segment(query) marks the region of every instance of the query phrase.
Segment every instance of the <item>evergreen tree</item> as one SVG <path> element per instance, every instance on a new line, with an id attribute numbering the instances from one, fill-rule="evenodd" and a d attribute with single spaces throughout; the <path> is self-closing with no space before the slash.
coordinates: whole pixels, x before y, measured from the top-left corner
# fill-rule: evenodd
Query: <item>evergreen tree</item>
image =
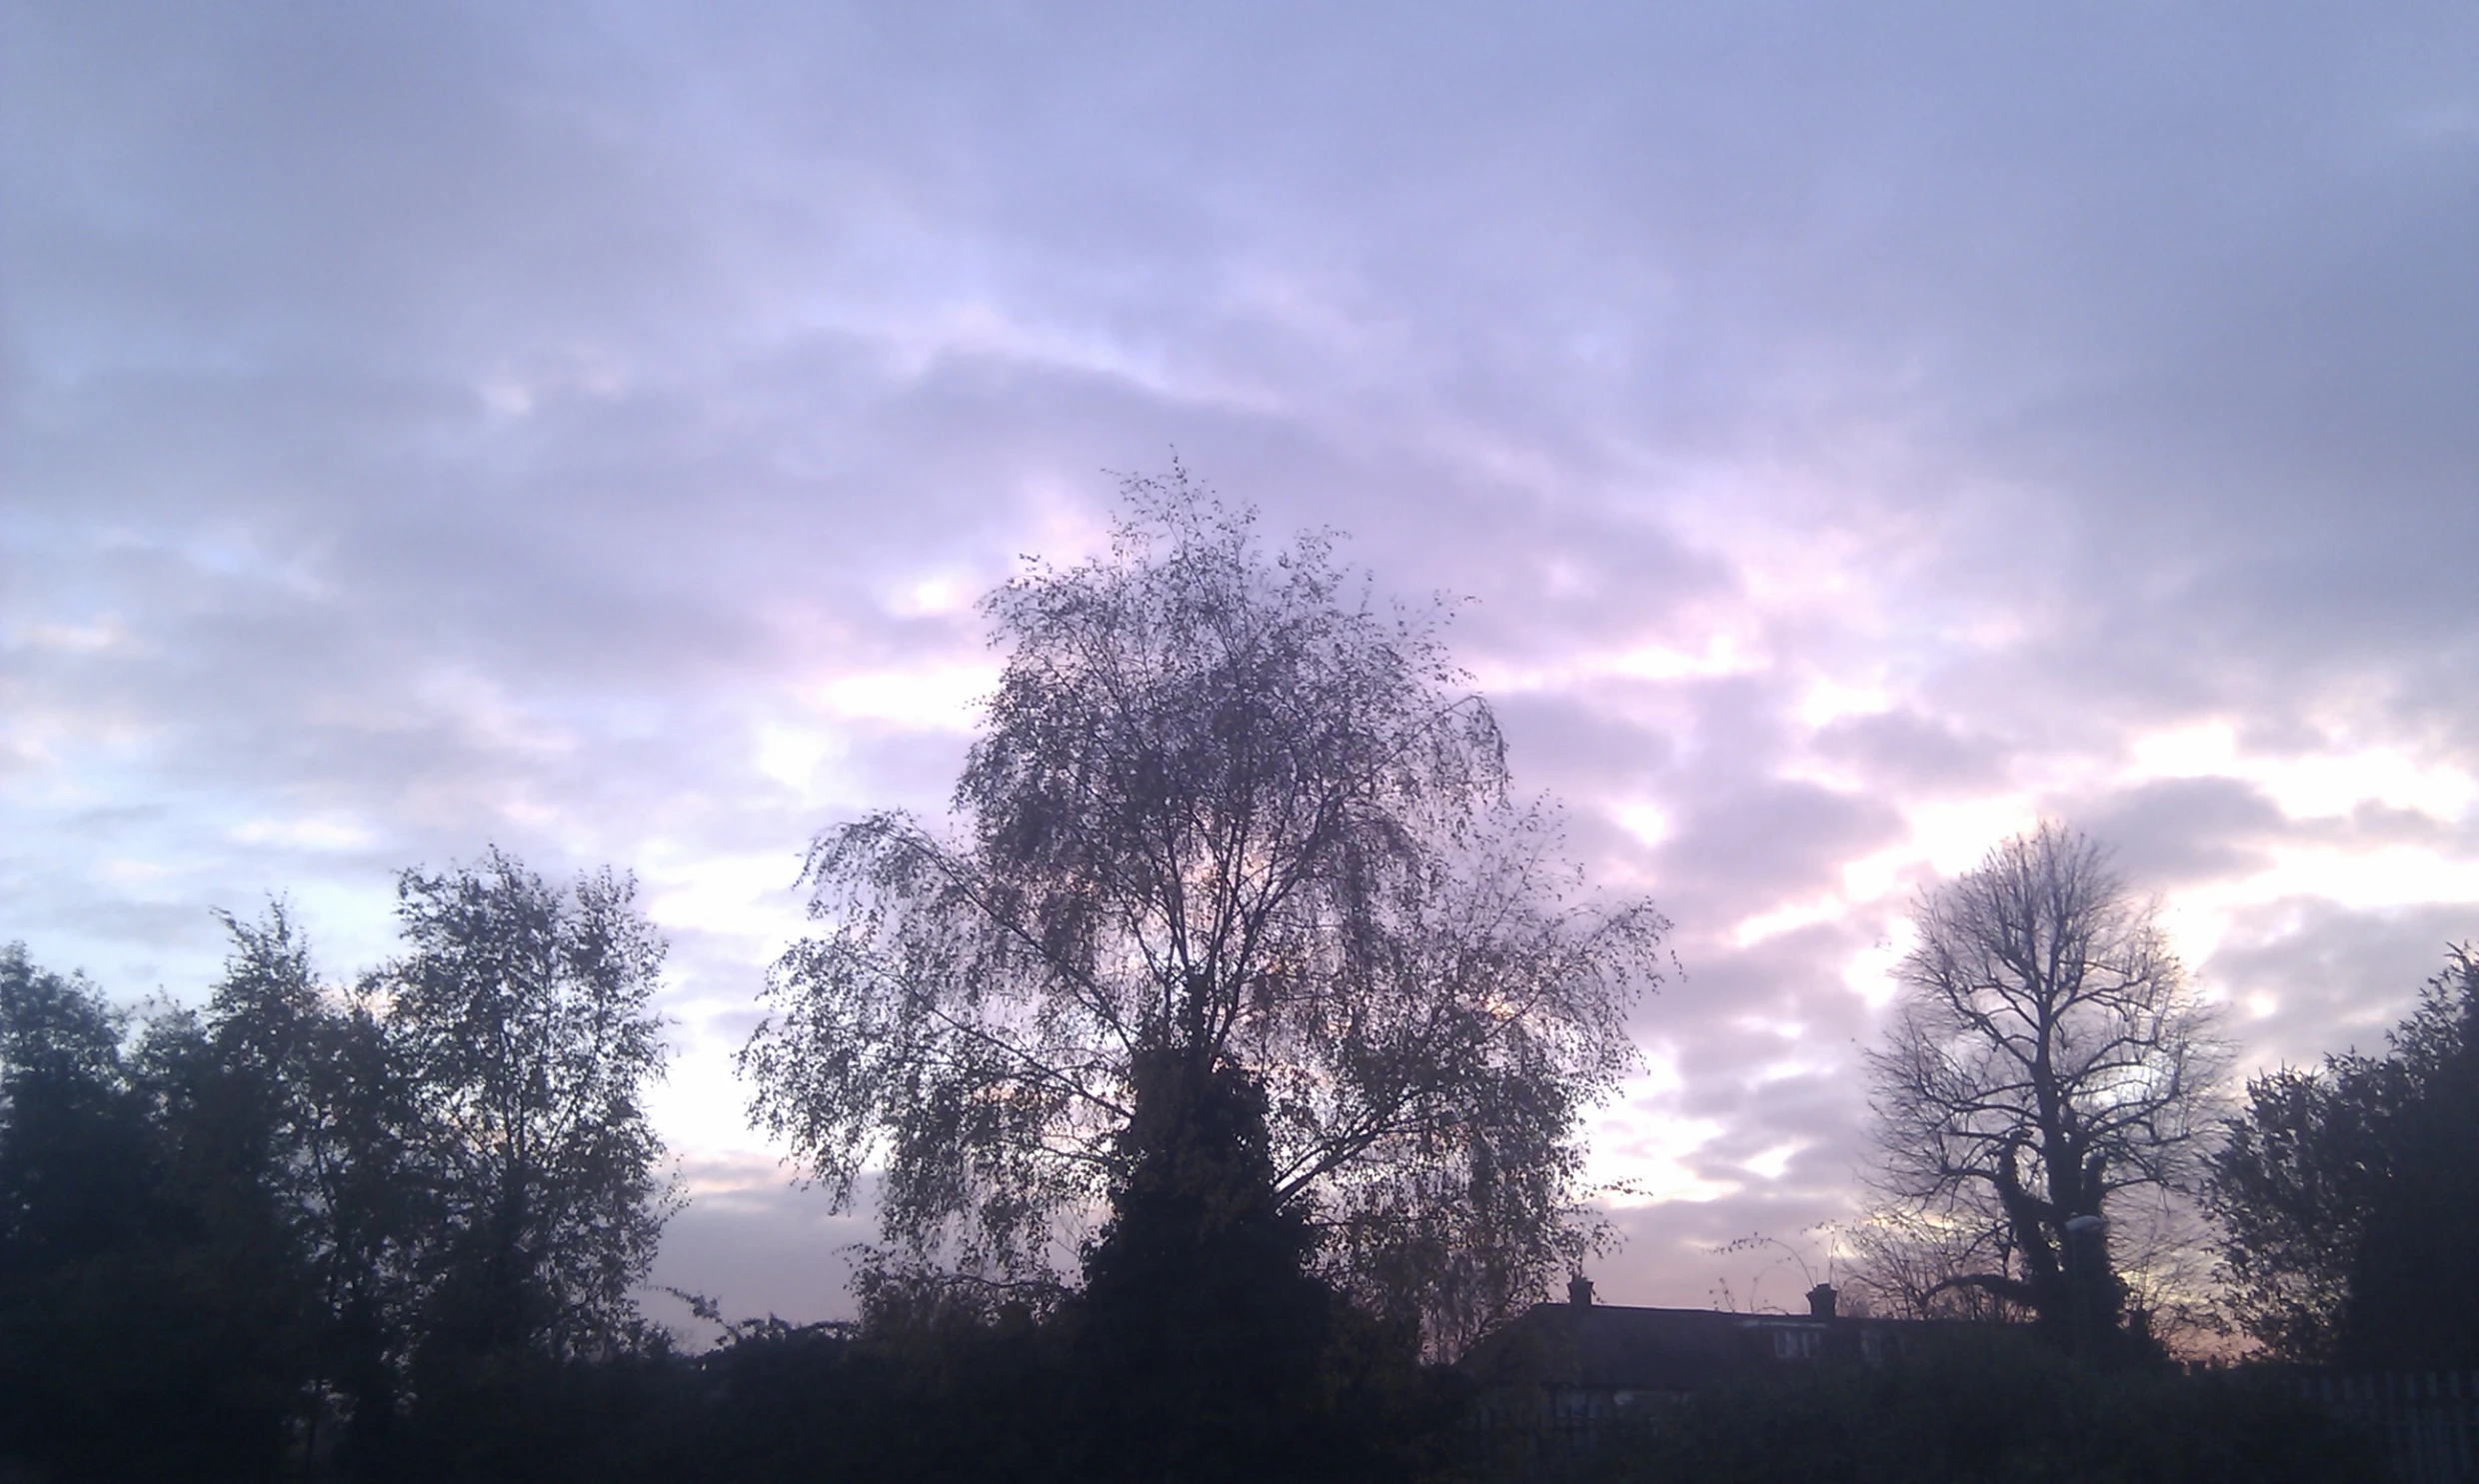
<path id="1" fill-rule="evenodd" d="M 2214 1157 L 2207 1200 L 2228 1237 L 2223 1259 L 2232 1306 L 2246 1331 L 2284 1358 L 2364 1366 L 2451 1367 L 2479 1365 L 2479 1270 L 2470 1261 L 2471 1232 L 2479 1231 L 2479 956 L 2467 945 L 2452 950 L 2446 969 L 2428 981 L 2416 1011 L 2391 1032 L 2388 1056 L 2330 1055 L 2319 1068 L 2285 1068 L 2249 1083 L 2247 1109 L 2229 1123 L 2229 1138 Z"/>
<path id="2" fill-rule="evenodd" d="M 2455 950 L 2451 968 L 2430 981 L 2420 1009 L 2394 1036 L 2395 1050 L 2418 1090 L 2391 1123 L 2389 1176 L 2374 1193 L 2342 1312 L 2338 1358 L 2342 1363 L 2412 1369 L 2479 1367 L 2479 1265 L 2472 1260 L 2479 1233 L 2479 961 L 2467 947 Z"/>
<path id="3" fill-rule="evenodd" d="M 1277 1201 L 1259 1091 L 1236 1068 L 1178 1048 L 1156 1047 L 1136 1057 L 1133 1115 L 1121 1141 L 1127 1174 L 1114 1194 L 1114 1218 L 1086 1259 L 1078 1351 L 1083 1380 L 1092 1389 L 1106 1474 L 1147 1481 L 1306 1477 L 1337 1442 L 1323 1401 L 1321 1373 L 1334 1300 L 1324 1284 L 1303 1270 L 1314 1244 L 1304 1221 Z"/>

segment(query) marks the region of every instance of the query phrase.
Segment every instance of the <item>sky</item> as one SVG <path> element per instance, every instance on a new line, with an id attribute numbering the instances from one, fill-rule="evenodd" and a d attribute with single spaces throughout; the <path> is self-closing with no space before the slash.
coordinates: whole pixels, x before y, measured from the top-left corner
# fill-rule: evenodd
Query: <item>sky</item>
<path id="1" fill-rule="evenodd" d="M 2110 842 L 2254 1070 L 2379 1042 L 2451 942 L 2479 937 L 2479 18 L 2469 4 L 221 4 L 0 0 L 0 936 L 125 998 L 201 999 L 225 950 L 215 913 L 287 895 L 337 979 L 390 955 L 394 873 L 507 848 L 547 873 L 626 866 L 669 941 L 673 1063 L 654 1105 L 692 1195 L 655 1274 L 744 1314 L 845 1314 L 843 1249 L 870 1228 L 793 1185 L 731 1075 L 769 962 L 804 929 L 795 878 L 808 839 L 871 807 L 942 811 L 996 666 L 974 601 L 1036 554 L 1062 566 L 1103 549 L 1121 475 L 1185 465 L 1282 535 L 1330 525 L 1384 593 L 1457 599 L 1448 644 L 1502 719 L 1518 785 L 1563 799 L 1574 855 L 1612 897 L 1648 892 L 1671 920 L 1678 971 L 1633 1014 L 1647 1072 L 1589 1122 L 1595 1176 L 1637 1182 L 1594 1278 L 1613 1302 L 1794 1306 L 1805 1277 L 1782 1253 L 1713 1250 L 1764 1231 L 1820 1269 L 1866 1158 L 1863 1050 L 1881 1034 L 1915 895 L 2044 816 Z"/>

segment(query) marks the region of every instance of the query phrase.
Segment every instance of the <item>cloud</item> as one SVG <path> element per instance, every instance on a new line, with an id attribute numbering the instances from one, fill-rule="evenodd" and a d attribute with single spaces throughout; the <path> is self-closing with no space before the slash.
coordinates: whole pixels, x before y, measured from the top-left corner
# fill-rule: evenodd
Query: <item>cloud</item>
<path id="1" fill-rule="evenodd" d="M 855 1248 L 875 1235 L 865 1217 L 835 1212 L 825 1191 L 788 1185 L 784 1169 L 771 1159 L 704 1159 L 685 1161 L 680 1172 L 688 1203 L 667 1225 L 648 1285 L 651 1315 L 704 1344 L 719 1337 L 680 1306 L 660 1302 L 668 1289 L 685 1290 L 713 1302 L 726 1321 L 740 1322 L 774 1316 L 798 1322 L 853 1315 L 847 1287 L 855 1262 Z"/>
<path id="2" fill-rule="evenodd" d="M 2262 792 L 2248 783 L 2224 775 L 2153 780 L 2111 793 L 2072 812 L 2079 826 L 2112 845 L 2120 869 L 2159 888 L 2182 882 L 2249 873 L 2270 863 L 2264 844 L 2278 835 L 2286 821 L 2279 808 Z"/>
<path id="3" fill-rule="evenodd" d="M 635 862 L 676 937 L 674 1118 L 710 1159 L 759 1158 L 727 1070 L 767 962 L 800 923 L 792 878 L 807 837 L 864 806 L 943 807 L 987 654 L 970 602 L 1035 552 L 1064 563 L 1099 549 L 1117 471 L 1186 460 L 1280 531 L 1331 524 L 1389 595 L 1460 594 L 1448 640 L 1500 708 L 1520 782 L 1566 799 L 1573 847 L 1603 883 L 1658 895 L 1686 970 L 1636 1021 L 1677 1075 L 1613 1110 L 1608 1138 L 1694 1198 L 1634 1207 L 1608 1296 L 1701 1302 L 1730 1236 L 1800 1230 L 1848 1201 L 1868 1043 L 1908 898 L 2046 809 L 2110 839 L 2138 887 L 2164 892 L 2202 974 L 2246 1009 L 2249 1056 L 2302 1056 L 2381 1032 L 2437 943 L 2479 922 L 2479 593 L 2468 581 L 2479 368 L 2478 24 L 2465 7 L 1958 11 L 1949 6 L 1354 10 L 781 6 L 34 6 L 12 10 L 0 77 L 0 931 L 125 991 L 198 992 L 222 948 L 210 912 L 286 888 L 339 965 L 389 952 L 389 872 L 505 843 L 547 868 Z M 808 1215 L 735 1196 L 676 1229 L 666 1271 L 773 1271 Z"/>
<path id="4" fill-rule="evenodd" d="M 2472 941 L 2479 916 L 2467 903 L 2421 904 L 2378 910 L 2354 910 L 2314 898 L 2285 898 L 2244 911 L 2201 970 L 2207 981 L 2226 990 L 2247 1040 L 2269 1052 L 2265 1064 L 2312 1064 L 2324 1054 L 2352 1050 L 2380 1055 L 2385 1033 L 2412 1011 L 2420 985 L 2443 968 L 2448 945 Z"/>

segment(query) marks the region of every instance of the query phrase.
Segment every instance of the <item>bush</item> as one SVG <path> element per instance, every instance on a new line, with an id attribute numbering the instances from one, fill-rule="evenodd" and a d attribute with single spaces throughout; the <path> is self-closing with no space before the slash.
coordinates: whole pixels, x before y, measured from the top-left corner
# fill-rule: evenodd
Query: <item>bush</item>
<path id="1" fill-rule="evenodd" d="M 1586 1472 L 1610 1484 L 1691 1480 L 1702 1484 L 2346 1484 L 2383 1478 L 2380 1464 L 2368 1443 L 2312 1403 L 2245 1371 L 2184 1374 L 2163 1367 L 2101 1372 L 2002 1335 L 1957 1337 L 1931 1354 L 1866 1370 L 1834 1368 L 1767 1377 L 1678 1405 L 1643 1433 L 1603 1450 Z"/>

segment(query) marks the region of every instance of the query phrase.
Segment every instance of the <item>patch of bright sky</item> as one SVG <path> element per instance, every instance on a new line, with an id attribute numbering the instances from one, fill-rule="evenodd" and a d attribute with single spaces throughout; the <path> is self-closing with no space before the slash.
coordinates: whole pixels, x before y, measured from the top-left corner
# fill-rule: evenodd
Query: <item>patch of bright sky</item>
<path id="1" fill-rule="evenodd" d="M 966 574 L 950 572 L 931 575 L 914 581 L 904 588 L 887 607 L 896 615 L 913 618 L 949 616 L 969 610 L 977 600 L 984 585 Z"/>
<path id="2" fill-rule="evenodd" d="M 805 911 L 794 888 L 801 861 L 792 851 L 774 850 L 720 854 L 691 852 L 670 838 L 648 839 L 637 851 L 635 868 L 641 884 L 641 900 L 648 918 L 660 927 L 734 937 L 762 947 L 761 958 L 772 956 L 773 949 L 799 936 L 805 927 Z"/>
<path id="3" fill-rule="evenodd" d="M 1811 730 L 1820 729 L 1835 721 L 1850 717 L 1877 715 L 1889 711 L 1893 704 L 1890 694 L 1878 683 L 1850 685 L 1825 677 L 1818 677 L 1810 682 L 1794 713 L 1800 723 Z"/>
<path id="4" fill-rule="evenodd" d="M 315 852 L 357 851 L 375 844 L 378 838 L 366 824 L 346 816 L 332 813 L 285 818 L 258 816 L 240 822 L 229 829 L 228 836 L 239 843 L 276 846 Z"/>
<path id="5" fill-rule="evenodd" d="M 217 578 L 279 589 L 295 599 L 321 601 L 334 596 L 334 591 L 304 558 L 273 553 L 246 532 L 232 530 L 195 533 L 170 548 L 189 566 Z M 155 547 L 151 540 L 132 543 Z"/>
<path id="6" fill-rule="evenodd" d="M 1794 1053 L 1762 1064 L 1740 1079 L 1750 1089 L 1759 1090 L 1778 1083 L 1833 1075 L 1841 1069 L 1835 1063 L 1807 1054 Z M 1802 1034 L 1807 1028 L 1803 1023 L 1794 1027 Z"/>
<path id="7" fill-rule="evenodd" d="M 1616 1099 L 1591 1118 L 1584 1177 L 1587 1188 L 1600 1190 L 1605 1203 L 1614 1207 L 1650 1205 L 1672 1200 L 1705 1201 L 1734 1193 L 1736 1185 L 1707 1179 L 1689 1166 L 1686 1159 L 1724 1131 L 1720 1121 L 1677 1114 L 1671 1107 L 1686 1086 L 1676 1047 L 1664 1041 L 1642 1048 L 1645 1070 L 1625 1083 Z"/>
<path id="8" fill-rule="evenodd" d="M 2461 768 L 2424 762 L 2400 748 L 2379 746 L 2276 756 L 2241 751 L 2235 728 L 2225 721 L 2210 721 L 2150 734 L 2131 743 L 2129 780 L 2226 775 L 2255 784 L 2292 818 L 2336 815 L 2369 801 L 2449 819 L 2459 818 L 2479 794 L 2479 780 Z"/>
<path id="9" fill-rule="evenodd" d="M 778 1160 L 759 1154 L 739 1152 L 683 1158 L 679 1172 L 684 1189 L 703 1206 L 766 1208 L 782 1203 L 786 1185 L 786 1171 Z"/>
<path id="10" fill-rule="evenodd" d="M 663 1080 L 645 1093 L 647 1109 L 674 1154 L 706 1160 L 740 1155 L 763 1161 L 780 1184 L 786 1173 L 777 1162 L 786 1150 L 769 1146 L 763 1134 L 752 1127 L 747 1115 L 749 1088 L 738 1079 L 732 1060 L 739 1043 L 731 1037 L 699 1034 L 690 1026 L 675 1024 L 667 1029 L 672 1049 Z"/>
<path id="11" fill-rule="evenodd" d="M 1732 930 L 1733 942 L 1743 948 L 1782 933 L 1838 919 L 1852 910 L 1900 894 L 1924 873 L 1947 878 L 1976 866 L 1994 842 L 2031 826 L 2037 820 L 2036 806 L 2028 794 L 2007 793 L 1974 798 L 1911 801 L 1903 808 L 1910 836 L 1902 843 L 1842 864 L 1839 888 L 1801 899 L 1781 902 L 1741 919 Z"/>
<path id="12" fill-rule="evenodd" d="M 401 952 L 394 892 L 353 877 L 305 872 L 281 887 L 281 894 L 311 942 L 315 970 L 326 981 L 344 983 Z M 254 900 L 220 903 L 246 920 L 257 916 L 260 903 Z"/>
<path id="13" fill-rule="evenodd" d="M 1688 1158 L 1725 1131 L 1718 1120 L 1677 1115 L 1646 1107 L 1638 1098 L 1621 1111 L 1599 1120 L 1589 1144 L 1584 1177 L 1586 1187 L 1600 1191 L 1605 1204 L 1617 1208 L 1659 1204 L 1674 1201 L 1703 1202 L 1733 1194 L 1740 1188 L 1735 1182 L 1712 1180 L 1689 1165 Z"/>
<path id="14" fill-rule="evenodd" d="M 755 761 L 759 771 L 796 792 L 804 809 L 815 809 L 832 801 L 833 788 L 822 784 L 821 772 L 828 762 L 842 758 L 848 750 L 843 735 L 831 730 L 789 723 L 759 723 L 754 735 Z"/>
<path id="15" fill-rule="evenodd" d="M 24 764 L 10 767 L 0 778 L 7 794 L 26 803 L 61 809 L 107 805 L 146 794 L 135 785 L 162 730 L 111 717 L 64 710 L 0 709 L 0 735 L 12 761 Z"/>
<path id="16" fill-rule="evenodd" d="M 700 963 L 726 965 L 735 970 L 769 960 L 808 929 L 803 898 L 794 887 L 801 861 L 788 850 L 698 853 L 673 838 L 649 840 L 636 856 L 642 904 L 648 918 L 675 939 L 675 956 L 666 974 L 665 1010 L 676 1020 L 668 1035 L 674 1051 L 663 1083 L 648 1094 L 649 1108 L 674 1150 L 696 1155 L 778 1154 L 746 1120 L 747 1090 L 731 1063 L 747 1027 L 755 976 L 728 971 L 723 981 L 712 981 L 698 972 Z"/>
<path id="17" fill-rule="evenodd" d="M 2322 899 L 2354 911 L 2381 913 L 2420 903 L 2466 903 L 2479 900 L 2479 860 L 2451 857 L 2405 845 L 2358 852 L 2321 845 L 2272 848 L 2272 863 L 2254 873 L 2190 886 L 2165 899 L 2161 920 L 2182 960 L 2192 965 L 2209 959 L 2241 911 L 2296 898 Z M 2233 986 L 2207 986 L 2213 994 L 2229 992 Z"/>
<path id="18" fill-rule="evenodd" d="M 1930 800 L 1912 803 L 1904 810 L 1915 852 L 1940 877 L 1952 877 L 1977 866 L 1996 842 L 2035 826 L 2039 817 L 2037 801 L 2029 792 L 2008 792 L 1967 798 Z"/>
<path id="19" fill-rule="evenodd" d="M 1655 641 L 1583 654 L 1560 663 L 1544 665 L 1484 661 L 1475 666 L 1476 688 L 1488 695 L 1574 691 L 1603 680 L 1666 681 L 1716 678 L 1762 672 L 1768 663 L 1752 650 L 1753 639 L 1716 628 L 1698 651 Z"/>
<path id="20" fill-rule="evenodd" d="M 145 895 L 148 889 L 179 876 L 176 867 L 159 860 L 149 859 L 143 860 L 125 856 L 106 856 L 95 865 L 94 872 L 97 876 L 135 894 Z"/>
<path id="21" fill-rule="evenodd" d="M 1674 826 L 1669 815 L 1659 804 L 1648 801 L 1621 802 L 1611 807 L 1610 812 L 1617 822 L 1647 848 L 1656 847 L 1669 837 Z"/>
<path id="22" fill-rule="evenodd" d="M 1791 1159 L 1808 1147 L 1807 1142 L 1794 1140 L 1776 1144 L 1742 1161 L 1740 1167 L 1768 1182 L 1777 1181 L 1783 1177 Z"/>
<path id="23" fill-rule="evenodd" d="M 116 615 L 104 614 L 84 623 L 47 623 L 12 627 L 5 641 L 0 641 L 0 650 L 26 649 L 42 653 L 86 657 L 131 647 L 131 633 Z"/>
<path id="24" fill-rule="evenodd" d="M 1894 977 L 1894 969 L 1917 942 L 1916 926 L 1908 917 L 1895 921 L 1887 938 L 1853 954 L 1846 960 L 1842 972 L 1844 983 L 1873 1010 L 1881 1010 L 1892 1001 L 1899 987 Z"/>
<path id="25" fill-rule="evenodd" d="M 576 735 L 516 703 L 501 682 L 462 666 L 434 667 L 415 684 L 413 694 L 430 708 L 455 720 L 467 734 L 499 749 L 540 754 L 568 754 L 579 749 Z"/>
<path id="26" fill-rule="evenodd" d="M 1745 948 L 1772 936 L 1838 918 L 1852 904 L 1838 894 L 1828 894 L 1817 898 L 1783 904 L 1742 919 L 1733 931 L 1733 940 L 1737 947 Z"/>
<path id="27" fill-rule="evenodd" d="M 1117 381 L 1167 401 L 1253 405 L 1264 411 L 1276 410 L 1261 388 L 1205 381 L 1196 365 L 1175 365 L 1163 344 L 1145 345 L 1102 331 L 1086 317 L 1048 318 L 1019 314 L 987 294 L 949 295 L 934 303 L 915 302 L 871 308 L 847 299 L 822 312 L 813 326 L 880 346 L 887 369 L 902 380 L 922 380 L 953 360 L 997 361 L 1049 367 Z"/>
<path id="28" fill-rule="evenodd" d="M 489 421 L 498 426 L 522 420 L 532 413 L 535 403 L 534 389 L 516 377 L 504 376 L 490 379 L 480 384 L 476 389 Z"/>
<path id="29" fill-rule="evenodd" d="M 947 662 L 898 671 L 867 672 L 841 676 L 819 685 L 812 694 L 823 711 L 840 720 L 886 723 L 912 730 L 953 733 L 970 732 L 977 724 L 983 700 L 995 691 L 1001 670 L 995 660 L 978 663 Z"/>

